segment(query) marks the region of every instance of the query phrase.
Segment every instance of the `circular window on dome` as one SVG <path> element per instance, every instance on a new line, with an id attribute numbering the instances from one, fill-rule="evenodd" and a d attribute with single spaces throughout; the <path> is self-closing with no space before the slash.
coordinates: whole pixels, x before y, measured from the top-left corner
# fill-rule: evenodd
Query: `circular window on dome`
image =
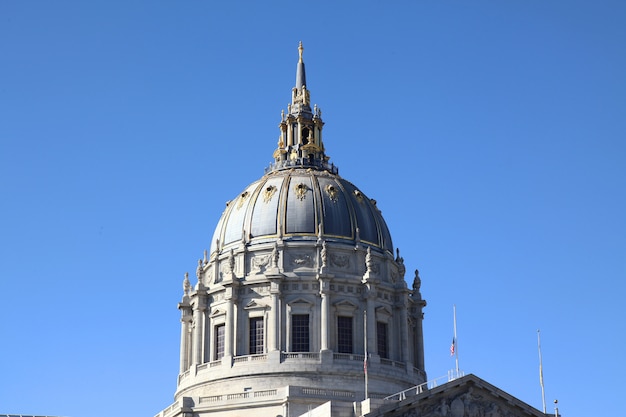
<path id="1" fill-rule="evenodd" d="M 363 202 L 363 197 L 364 197 L 362 193 L 358 190 L 354 190 L 354 194 L 358 202 L 361 203 Z"/>

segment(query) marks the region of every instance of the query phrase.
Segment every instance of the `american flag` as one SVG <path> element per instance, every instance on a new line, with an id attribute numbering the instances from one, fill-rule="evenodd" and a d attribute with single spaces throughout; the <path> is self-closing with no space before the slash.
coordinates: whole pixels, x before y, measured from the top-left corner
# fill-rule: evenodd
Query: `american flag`
<path id="1" fill-rule="evenodd" d="M 450 355 L 453 356 L 454 356 L 456 348 L 456 342 L 454 337 L 453 336 L 452 342 L 450 348 Z"/>

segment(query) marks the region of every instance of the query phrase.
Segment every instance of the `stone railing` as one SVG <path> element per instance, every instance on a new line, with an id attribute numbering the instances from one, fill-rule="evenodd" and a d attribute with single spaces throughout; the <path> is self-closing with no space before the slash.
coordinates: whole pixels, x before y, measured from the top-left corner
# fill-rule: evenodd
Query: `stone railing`
<path id="1" fill-rule="evenodd" d="M 346 399 L 344 398 L 355 399 L 355 393 L 351 391 L 341 390 L 335 390 L 323 389 L 307 387 L 301 387 L 300 392 L 301 395 L 312 396 L 318 397 L 319 396 L 326 398 L 339 398 Z"/>
<path id="2" fill-rule="evenodd" d="M 366 356 L 357 354 L 339 353 L 334 353 L 333 355 L 333 359 L 335 360 L 339 360 L 358 361 L 363 362 Z"/>
<path id="3" fill-rule="evenodd" d="M 183 406 L 182 405 L 179 401 L 177 401 L 172 404 L 159 413 L 159 414 L 155 415 L 155 417 L 166 417 L 174 413 Z"/>
<path id="4" fill-rule="evenodd" d="M 319 361 L 320 360 L 320 356 L 319 352 L 282 352 L 281 357 L 281 361 L 283 360 L 300 359 L 311 359 Z"/>
<path id="5" fill-rule="evenodd" d="M 246 391 L 242 392 L 208 396 L 204 397 L 198 397 L 199 404 L 214 404 L 227 402 L 231 401 L 244 402 L 247 400 L 253 400 L 259 398 L 264 398 L 279 397 L 279 389 L 267 389 L 269 390 L 253 391 Z M 281 391 L 280 397 L 285 396 Z"/>
<path id="6" fill-rule="evenodd" d="M 238 356 L 234 357 L 233 362 L 234 364 L 251 362 L 254 361 L 266 361 L 267 359 L 267 355 L 265 354 L 254 354 L 252 355 Z"/>

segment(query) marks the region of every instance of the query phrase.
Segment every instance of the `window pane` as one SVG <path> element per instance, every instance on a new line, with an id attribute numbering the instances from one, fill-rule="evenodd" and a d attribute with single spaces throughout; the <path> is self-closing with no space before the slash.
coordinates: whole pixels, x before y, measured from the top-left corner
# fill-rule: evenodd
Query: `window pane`
<path id="1" fill-rule="evenodd" d="M 339 316 L 337 319 L 337 349 L 339 353 L 353 353 L 353 321 L 352 317 Z"/>
<path id="2" fill-rule="evenodd" d="M 226 325 L 222 324 L 215 327 L 215 360 L 221 359 L 224 355 L 225 332 L 225 326 Z"/>
<path id="3" fill-rule="evenodd" d="M 262 317 L 255 318 L 250 318 L 250 329 L 249 342 L 250 340 L 249 354 L 262 354 L 264 349 L 263 338 L 264 340 L 264 323 Z"/>
<path id="4" fill-rule="evenodd" d="M 309 352 L 309 317 L 308 313 L 303 315 L 291 315 L 292 322 L 291 330 L 292 338 L 292 352 Z"/>
<path id="5" fill-rule="evenodd" d="M 388 358 L 388 339 L 387 335 L 388 331 L 387 323 L 377 322 L 377 343 L 378 353 L 381 358 Z"/>

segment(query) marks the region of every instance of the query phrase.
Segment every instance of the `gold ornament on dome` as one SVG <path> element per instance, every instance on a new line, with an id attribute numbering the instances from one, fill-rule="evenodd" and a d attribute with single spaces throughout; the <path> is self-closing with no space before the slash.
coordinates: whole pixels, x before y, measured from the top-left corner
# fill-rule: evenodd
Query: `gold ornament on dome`
<path id="1" fill-rule="evenodd" d="M 363 195 L 359 190 L 354 190 L 354 194 L 356 198 L 359 203 L 362 203 L 363 201 L 364 196 Z"/>
<path id="2" fill-rule="evenodd" d="M 241 208 L 243 205 L 246 198 L 247 198 L 249 194 L 246 190 L 246 192 L 242 193 L 239 198 L 238 200 L 237 209 L 241 209 Z"/>
<path id="3" fill-rule="evenodd" d="M 263 192 L 263 200 L 266 204 L 267 203 L 271 200 L 277 189 L 274 185 L 270 185 L 266 187 Z"/>
<path id="4" fill-rule="evenodd" d="M 301 201 L 305 199 L 308 188 L 306 184 L 302 183 L 300 183 L 295 186 L 296 197 Z"/>
<path id="5" fill-rule="evenodd" d="M 327 193 L 331 201 L 336 202 L 337 202 L 338 191 L 336 187 L 330 184 L 328 184 L 325 188 L 325 190 Z"/>

